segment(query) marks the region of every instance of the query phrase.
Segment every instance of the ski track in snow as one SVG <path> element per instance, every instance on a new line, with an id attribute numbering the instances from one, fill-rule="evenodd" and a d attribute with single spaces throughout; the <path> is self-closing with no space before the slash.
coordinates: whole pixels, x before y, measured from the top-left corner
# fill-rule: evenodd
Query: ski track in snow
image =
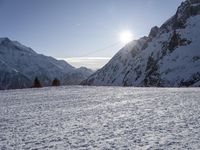
<path id="1" fill-rule="evenodd" d="M 100 149 L 104 150 L 109 149 L 118 149 L 122 150 L 135 149 L 200 149 L 200 88 L 144 88 L 122 87 L 93 87 L 71 86 L 65 86 L 67 87 L 16 90 L 0 91 L 0 150 L 11 150 L 30 149 L 34 150 L 57 149 L 61 150 L 64 149 L 79 149 L 83 150 L 90 149 Z"/>

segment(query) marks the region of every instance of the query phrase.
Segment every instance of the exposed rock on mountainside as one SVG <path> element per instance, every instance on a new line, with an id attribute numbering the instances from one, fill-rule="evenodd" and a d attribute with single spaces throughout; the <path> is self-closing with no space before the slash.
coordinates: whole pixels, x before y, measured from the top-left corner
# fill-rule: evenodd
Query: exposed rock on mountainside
<path id="1" fill-rule="evenodd" d="M 144 37 L 138 40 L 133 41 L 128 44 L 123 48 L 101 69 L 92 75 L 86 80 L 81 83 L 84 85 L 109 85 L 132 86 L 168 86 L 172 87 L 187 86 L 200 86 L 200 0 L 187 0 L 181 4 L 177 11 L 175 15 L 165 22 L 160 28 L 156 27 L 153 27 L 148 37 Z"/>

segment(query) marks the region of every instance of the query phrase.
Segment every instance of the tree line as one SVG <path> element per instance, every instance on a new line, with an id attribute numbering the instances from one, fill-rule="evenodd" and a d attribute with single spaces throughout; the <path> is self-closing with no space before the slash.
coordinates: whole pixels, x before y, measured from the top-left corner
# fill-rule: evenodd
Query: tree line
<path id="1" fill-rule="evenodd" d="M 39 88 L 43 87 L 43 86 L 37 76 L 34 80 L 33 86 L 31 87 L 35 88 Z M 52 86 L 60 86 L 60 80 L 56 78 L 52 81 L 51 87 Z"/>

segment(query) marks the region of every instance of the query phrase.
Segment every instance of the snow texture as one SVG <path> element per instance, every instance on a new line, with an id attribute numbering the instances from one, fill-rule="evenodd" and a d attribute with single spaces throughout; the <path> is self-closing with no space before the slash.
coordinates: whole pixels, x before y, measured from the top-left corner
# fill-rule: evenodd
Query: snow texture
<path id="1" fill-rule="evenodd" d="M 46 150 L 55 149 L 64 150 L 69 149 L 88 150 L 99 149 L 122 150 L 135 149 L 140 150 L 149 149 L 200 149 L 200 103 L 199 99 L 200 95 L 200 88 L 144 88 L 122 87 L 95 87 L 67 86 L 65 87 L 15 90 L 0 91 L 0 150 L 12 150 L 29 149 Z"/>

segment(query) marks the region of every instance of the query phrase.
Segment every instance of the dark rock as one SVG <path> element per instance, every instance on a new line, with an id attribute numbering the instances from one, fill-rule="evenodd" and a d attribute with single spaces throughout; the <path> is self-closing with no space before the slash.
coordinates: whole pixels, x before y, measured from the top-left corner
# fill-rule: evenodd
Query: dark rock
<path id="1" fill-rule="evenodd" d="M 152 38 L 156 36 L 159 31 L 159 28 L 156 26 L 153 27 L 153 29 L 152 27 L 148 37 Z"/>

